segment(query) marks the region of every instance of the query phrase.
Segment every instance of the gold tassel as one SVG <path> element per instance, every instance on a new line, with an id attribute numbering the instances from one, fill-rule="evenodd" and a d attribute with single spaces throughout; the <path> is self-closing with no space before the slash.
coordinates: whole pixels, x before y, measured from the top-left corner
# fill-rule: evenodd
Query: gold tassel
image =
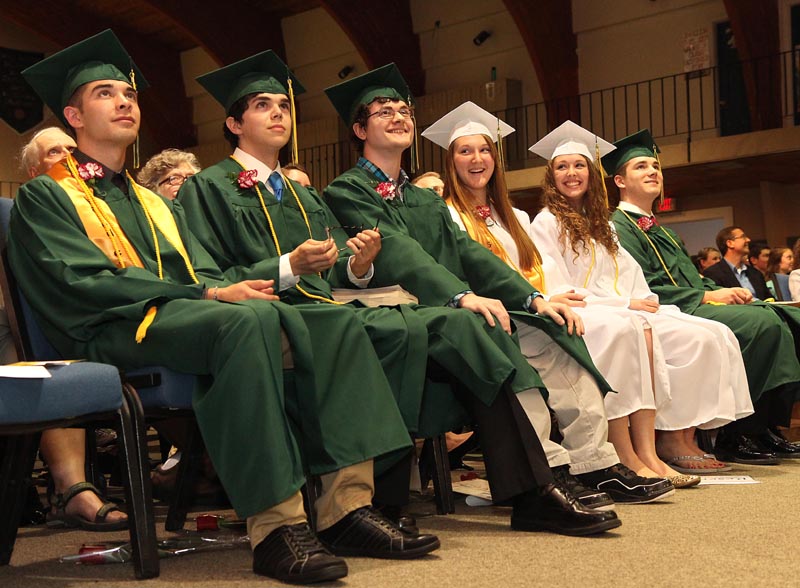
<path id="1" fill-rule="evenodd" d="M 143 341 L 146 335 L 147 330 L 154 320 L 157 312 L 157 308 L 155 306 L 151 306 L 147 311 L 145 316 L 137 329 L 135 337 L 136 343 L 139 344 Z"/>
<path id="2" fill-rule="evenodd" d="M 297 133 L 297 121 L 293 87 L 291 77 L 289 74 L 288 79 L 288 88 L 290 104 L 290 110 L 292 121 L 291 155 L 293 164 L 297 165 L 299 160 Z"/>
<path id="3" fill-rule="evenodd" d="M 605 203 L 607 210 L 609 207 L 609 201 L 607 188 L 605 182 L 605 172 L 602 164 L 599 147 L 596 135 L 595 150 L 595 162 L 600 174 L 601 178 L 601 182 Z"/>
<path id="4" fill-rule="evenodd" d="M 134 142 L 132 151 L 133 167 L 134 169 L 138 169 L 140 166 L 140 145 L 139 136 L 138 133 Z M 132 66 L 129 74 L 131 85 L 134 91 L 138 90 L 137 89 L 135 78 L 135 73 Z"/>
<path id="5" fill-rule="evenodd" d="M 420 167 L 417 122 L 415 117 L 412 113 L 411 121 L 412 120 L 414 131 L 414 138 L 411 151 L 411 159 L 410 163 L 411 167 L 411 175 L 414 175 Z M 413 109 L 411 97 L 409 94 L 406 101 L 409 107 Z"/>
<path id="6" fill-rule="evenodd" d="M 661 166 L 660 158 L 658 154 L 658 150 L 656 145 L 654 143 L 653 147 L 653 151 L 658 163 L 659 169 L 662 174 L 662 180 L 660 185 L 659 202 L 663 207 L 664 201 L 664 189 L 663 174 L 663 170 Z"/>
<path id="7" fill-rule="evenodd" d="M 501 133 L 500 120 L 498 116 L 497 121 L 497 140 L 499 167 L 505 172 L 505 162 L 503 144 L 503 138 Z"/>

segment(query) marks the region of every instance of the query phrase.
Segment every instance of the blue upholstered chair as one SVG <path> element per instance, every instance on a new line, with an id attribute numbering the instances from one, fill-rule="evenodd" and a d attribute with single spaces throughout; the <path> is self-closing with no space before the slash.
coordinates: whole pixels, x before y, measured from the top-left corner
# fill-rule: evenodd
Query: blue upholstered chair
<path id="1" fill-rule="evenodd" d="M 777 286 L 780 290 L 782 297 L 783 301 L 792 301 L 791 294 L 789 287 L 789 276 L 785 274 L 779 274 L 775 273 L 774 277 Z"/>

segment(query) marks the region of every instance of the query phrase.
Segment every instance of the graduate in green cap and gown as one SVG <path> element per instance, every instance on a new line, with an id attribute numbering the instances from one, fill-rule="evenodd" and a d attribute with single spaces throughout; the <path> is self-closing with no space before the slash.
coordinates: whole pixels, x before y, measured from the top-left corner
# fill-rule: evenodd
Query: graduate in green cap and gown
<path id="1" fill-rule="evenodd" d="M 792 406 L 800 389 L 800 364 L 797 357 L 797 339 L 800 335 L 800 310 L 751 300 L 753 295 L 745 288 L 719 288 L 712 280 L 699 276 L 678 234 L 660 225 L 652 213 L 652 202 L 663 194 L 663 175 L 656 145 L 648 130 L 642 130 L 615 143 L 616 149 L 602 159 L 603 167 L 614 179 L 620 194 L 620 203 L 612 218 L 621 244 L 641 266 L 649 286 L 663 304 L 674 304 L 686 313 L 724 323 L 732 330 L 740 343 L 755 414 L 725 426 L 717 437 L 716 454 L 719 459 L 744 463 L 777 464 L 777 457 L 795 457 L 798 450 L 779 435 L 777 425 L 788 426 Z"/>
<path id="2" fill-rule="evenodd" d="M 309 312 L 309 329 L 327 330 L 344 315 L 360 317 L 384 362 L 409 430 L 419 432 L 420 421 L 442 423 L 436 433 L 463 411 L 453 404 L 448 390 L 442 398 L 431 392 L 425 395 L 430 400 L 422 404 L 421 397 L 428 356 L 475 396 L 465 400 L 472 413 L 477 411 L 488 462 L 496 455 L 509 453 L 503 446 L 512 439 L 505 434 L 514 421 L 484 420 L 485 407 L 494 403 L 508 381 L 510 391 L 535 390 L 542 383 L 525 362 L 512 340 L 500 329 L 486 328 L 486 322 L 473 315 L 442 307 L 434 308 L 405 304 L 392 308 L 363 308 L 352 304 L 340 305 L 331 299 L 331 286 L 368 286 L 374 271 L 372 263 L 381 251 L 381 233 L 370 225 L 362 225 L 350 239 L 313 189 L 305 189 L 279 172 L 278 151 L 288 143 L 294 120 L 293 96 L 300 86 L 282 62 L 270 50 L 198 78 L 199 82 L 226 108 L 225 134 L 235 149 L 232 156 L 206 169 L 187 182 L 178 196 L 193 232 L 212 254 L 230 278 L 274 278 L 282 297 L 302 313 Z M 382 331 L 392 332 L 407 324 L 410 351 L 403 354 L 400 342 L 387 339 Z M 506 467 L 502 474 L 513 478 L 511 468 Z M 253 174 L 247 182 L 238 179 Z M 408 480 L 401 489 L 407 494 Z"/>
<path id="3" fill-rule="evenodd" d="M 331 330 L 324 344 L 358 356 L 357 381 L 336 371 L 336 360 L 316 362 L 315 347 L 302 318 L 292 307 L 278 302 L 271 280 L 229 281 L 187 229 L 180 206 L 137 185 L 125 169 L 126 148 L 136 140 L 140 122 L 137 89 L 147 84 L 111 31 L 106 31 L 48 58 L 22 73 L 48 105 L 75 133 L 78 147 L 73 156 L 20 188 L 10 221 L 9 256 L 16 277 L 51 343 L 66 357 L 83 357 L 131 368 L 155 364 L 198 376 L 193 405 L 208 452 L 237 513 L 247 519 L 256 573 L 298 583 L 334 580 L 347 574 L 346 562 L 324 549 L 309 527 L 299 491 L 308 472 L 322 476 L 323 492 L 316 504 L 319 526 L 337 526 L 357 513 L 366 518 L 372 496 L 372 458 L 392 452 L 407 451 L 410 441 L 378 359 L 361 328 Z M 284 386 L 281 329 L 290 342 L 294 384 Z M 414 558 L 438 547 L 438 539 L 429 537 L 404 556 Z M 348 546 L 363 547 L 367 537 L 346 537 Z M 397 530 L 392 538 L 398 552 L 407 544 Z"/>

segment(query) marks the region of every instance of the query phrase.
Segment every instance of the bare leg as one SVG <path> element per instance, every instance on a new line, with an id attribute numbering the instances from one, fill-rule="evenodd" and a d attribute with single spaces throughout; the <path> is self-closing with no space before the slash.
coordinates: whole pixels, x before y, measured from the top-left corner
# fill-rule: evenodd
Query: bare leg
<path id="1" fill-rule="evenodd" d="M 624 465 L 637 472 L 647 469 L 645 464 L 641 460 L 637 454 L 632 444 L 629 423 L 629 416 L 609 420 L 608 439 L 614 446 L 620 460 Z"/>
<path id="2" fill-rule="evenodd" d="M 47 463 L 54 482 L 56 493 L 63 493 L 74 484 L 85 481 L 85 429 L 68 428 L 70 429 L 51 429 L 43 432 L 40 444 L 40 449 Z M 70 501 L 66 509 L 69 514 L 79 516 L 93 522 L 97 512 L 103 504 L 99 497 L 92 492 L 81 492 Z M 107 521 L 114 522 L 127 519 L 127 515 L 121 512 L 113 511 L 108 514 Z"/>
<path id="3" fill-rule="evenodd" d="M 658 455 L 663 459 L 668 459 L 683 456 L 703 456 L 704 452 L 700 449 L 695 440 L 695 427 L 691 427 L 686 429 L 677 431 L 658 431 L 656 444 Z M 679 466 L 690 469 L 700 469 L 712 467 L 723 467 L 724 463 L 711 459 L 704 460 L 685 460 L 678 462 Z"/>

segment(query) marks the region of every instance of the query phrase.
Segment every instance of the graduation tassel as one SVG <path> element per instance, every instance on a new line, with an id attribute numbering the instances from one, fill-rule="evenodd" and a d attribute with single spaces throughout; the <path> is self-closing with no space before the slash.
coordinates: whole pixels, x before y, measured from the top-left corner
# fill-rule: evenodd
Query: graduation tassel
<path id="1" fill-rule="evenodd" d="M 297 165 L 299 160 L 297 136 L 297 119 L 291 75 L 289 75 L 287 83 L 290 103 L 290 110 L 292 121 L 291 156 L 293 164 Z"/>
<path id="2" fill-rule="evenodd" d="M 410 163 L 411 167 L 411 175 L 413 176 L 420 167 L 419 154 L 419 149 L 417 127 L 417 122 L 413 113 L 411 118 L 414 129 L 414 139 L 411 151 L 411 159 Z M 407 104 L 412 108 L 413 108 L 410 94 L 407 98 Z"/>
<path id="3" fill-rule="evenodd" d="M 595 162 L 600 174 L 601 178 L 601 182 L 605 203 L 607 210 L 609 207 L 609 201 L 607 188 L 605 182 L 605 173 L 604 169 L 602 165 L 602 159 L 600 155 L 599 143 L 598 143 L 596 135 L 595 150 Z"/>
<path id="4" fill-rule="evenodd" d="M 658 163 L 659 169 L 662 173 L 662 180 L 660 186 L 659 200 L 659 204 L 663 206 L 664 200 L 664 193 L 663 174 L 663 170 L 661 166 L 660 158 L 658 153 L 659 153 L 657 146 L 654 143 L 653 147 L 653 151 Z"/>
<path id="5" fill-rule="evenodd" d="M 140 143 L 139 136 L 138 132 L 136 138 L 134 142 L 132 151 L 133 167 L 134 169 L 138 169 L 140 166 Z M 134 91 L 137 91 L 137 88 L 135 78 L 135 73 L 132 66 L 129 74 L 131 85 Z"/>
<path id="6" fill-rule="evenodd" d="M 501 133 L 500 120 L 497 116 L 497 139 L 498 153 L 499 167 L 505 171 L 505 163 L 503 145 L 503 137 Z"/>

